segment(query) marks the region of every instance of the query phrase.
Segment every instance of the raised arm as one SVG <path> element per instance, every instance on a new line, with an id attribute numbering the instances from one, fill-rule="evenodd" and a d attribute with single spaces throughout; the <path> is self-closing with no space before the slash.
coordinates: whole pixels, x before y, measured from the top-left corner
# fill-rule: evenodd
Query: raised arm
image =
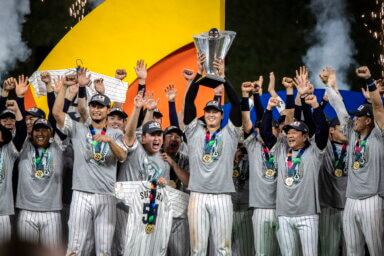
<path id="1" fill-rule="evenodd" d="M 10 100 L 8 101 L 13 103 L 8 106 L 9 107 L 7 108 L 15 113 L 16 123 L 16 131 L 15 135 L 12 140 L 13 143 L 17 151 L 21 151 L 25 140 L 27 135 L 27 129 L 26 125 L 25 120 L 18 106 L 18 102 L 14 100 Z"/>
<path id="2" fill-rule="evenodd" d="M 180 112 L 178 114 L 179 127 L 183 130 L 184 129 L 184 125 L 183 121 L 184 119 L 185 101 L 186 97 L 186 93 L 188 90 L 194 79 L 194 71 L 192 70 L 187 69 L 183 69 L 183 75 L 186 81 L 186 89 L 184 94 L 182 108 Z"/>
<path id="3" fill-rule="evenodd" d="M 15 86 L 16 100 L 18 104 L 18 107 L 22 115 L 25 116 L 25 115 L 24 97 L 29 87 L 28 77 L 23 75 L 21 75 L 20 77 L 19 75 L 17 82 L 15 79 Z"/>
<path id="4" fill-rule="evenodd" d="M 175 85 L 168 85 L 165 89 L 166 96 L 168 100 L 169 117 L 170 125 L 174 126 L 179 127 L 179 122 L 176 110 L 176 106 L 175 101 L 177 95 L 177 91 L 174 86 Z"/>
<path id="5" fill-rule="evenodd" d="M 289 124 L 293 122 L 294 120 L 294 113 L 295 107 L 293 91 L 293 80 L 292 78 L 284 77 L 283 76 L 282 83 L 286 90 L 286 100 L 285 117 L 286 115 L 284 123 L 287 124 Z"/>
<path id="6" fill-rule="evenodd" d="M 379 128 L 382 129 L 384 128 L 384 112 L 383 103 L 378 89 L 375 82 L 372 78 L 369 70 L 368 67 L 364 66 L 356 69 L 356 74 L 360 77 L 365 79 L 366 81 L 369 93 L 370 101 L 371 99 L 372 104 L 374 119 Z"/>
<path id="7" fill-rule="evenodd" d="M 126 131 L 124 139 L 126 144 L 128 147 L 132 147 L 134 144 L 136 140 L 136 129 L 140 113 L 141 110 L 144 105 L 146 100 L 146 96 L 144 94 L 144 90 L 140 90 L 134 99 L 134 107 L 129 119 L 128 120 L 125 130 Z"/>
<path id="8" fill-rule="evenodd" d="M 272 119 L 273 121 L 272 109 L 277 106 L 278 106 L 279 102 L 278 98 L 273 98 L 271 97 L 268 102 L 267 108 L 263 116 L 263 117 L 260 128 L 260 134 L 264 142 L 269 149 L 273 149 L 271 148 L 276 144 L 277 140 L 277 138 L 273 135 L 272 128 Z"/>
<path id="9" fill-rule="evenodd" d="M 149 121 L 153 120 L 153 115 L 154 111 L 157 107 L 160 99 L 159 98 L 156 100 L 154 99 L 154 95 L 155 94 L 147 92 L 145 96 L 146 96 L 145 99 L 146 114 L 142 123 L 143 124 L 144 124 Z"/>
<path id="10" fill-rule="evenodd" d="M 263 76 L 259 76 L 259 78 L 258 80 L 253 82 L 253 92 L 252 90 L 253 95 L 254 107 L 256 114 L 256 119 L 257 121 L 261 121 L 263 116 L 264 110 L 263 106 L 261 102 L 261 98 L 260 98 L 262 94 Z"/>
<path id="11" fill-rule="evenodd" d="M 64 127 L 65 115 L 64 110 L 63 112 L 64 100 L 66 95 L 67 87 L 74 85 L 77 83 L 77 79 L 76 75 L 67 75 L 64 79 L 60 77 L 58 78 L 58 82 L 63 84 L 56 98 L 55 103 L 53 107 L 53 115 L 56 121 L 56 124 L 58 128 L 62 128 Z"/>
<path id="12" fill-rule="evenodd" d="M 253 126 L 250 117 L 249 97 L 249 95 L 253 90 L 253 84 L 250 82 L 243 82 L 241 88 L 242 92 L 241 109 L 242 122 L 244 133 L 245 136 L 249 134 L 251 131 Z"/>
<path id="13" fill-rule="evenodd" d="M 82 68 L 78 71 L 78 81 L 79 85 L 78 100 L 78 110 L 80 117 L 80 122 L 85 123 L 89 116 L 87 108 L 87 103 L 86 94 L 87 96 L 86 90 L 86 86 L 89 86 L 91 83 L 91 76 L 89 73 L 88 77 L 86 73 L 88 69 Z"/>

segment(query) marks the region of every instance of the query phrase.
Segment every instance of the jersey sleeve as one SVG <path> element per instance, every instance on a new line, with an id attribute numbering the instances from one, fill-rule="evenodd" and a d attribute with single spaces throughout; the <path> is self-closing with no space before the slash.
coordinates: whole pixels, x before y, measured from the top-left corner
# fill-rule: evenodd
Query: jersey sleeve
<path id="1" fill-rule="evenodd" d="M 170 205 L 172 212 L 172 216 L 175 218 L 186 218 L 189 200 L 189 195 L 185 193 L 167 186 L 166 185 L 166 190 L 168 194 Z"/>
<path id="2" fill-rule="evenodd" d="M 62 128 L 57 127 L 59 128 L 57 129 L 64 134 L 70 137 L 73 137 L 76 131 L 76 121 L 72 120 L 68 114 L 65 114 L 64 124 Z"/>
<path id="3" fill-rule="evenodd" d="M 239 140 L 241 136 L 241 132 L 242 128 L 240 125 L 240 127 L 236 127 L 229 119 L 228 122 L 228 123 L 226 127 L 229 127 L 227 128 L 229 132 L 229 133 L 234 140 L 236 140 L 237 143 L 238 141 Z"/>
<path id="4" fill-rule="evenodd" d="M 122 203 L 127 206 L 132 207 L 133 207 L 134 197 L 134 192 L 137 190 L 141 183 L 141 181 L 137 182 L 117 182 L 115 185 L 115 195 L 118 200 L 118 203 Z"/>
<path id="5" fill-rule="evenodd" d="M 192 122 L 185 126 L 184 131 L 185 134 L 187 138 L 187 140 L 190 140 L 197 129 L 199 125 L 199 121 L 196 117 Z"/>
<path id="6" fill-rule="evenodd" d="M 128 149 L 125 143 L 124 142 L 124 136 L 123 132 L 119 130 L 115 130 L 114 134 L 113 132 L 112 140 L 120 147 L 125 151 L 126 151 L 127 153 Z"/>
<path id="7" fill-rule="evenodd" d="M 384 128 L 380 128 L 378 124 L 376 123 L 378 122 L 375 122 L 375 126 L 372 132 L 375 136 L 382 140 L 384 139 Z"/>

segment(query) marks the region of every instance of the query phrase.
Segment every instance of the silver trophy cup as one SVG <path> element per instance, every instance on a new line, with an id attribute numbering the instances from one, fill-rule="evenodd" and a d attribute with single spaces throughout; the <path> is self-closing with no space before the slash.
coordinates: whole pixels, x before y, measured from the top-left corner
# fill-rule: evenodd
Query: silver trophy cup
<path id="1" fill-rule="evenodd" d="M 199 35 L 193 35 L 195 46 L 199 53 L 203 53 L 206 57 L 206 60 L 204 64 L 205 76 L 201 77 L 197 82 L 208 87 L 214 88 L 226 81 L 222 78 L 217 76 L 215 68 L 213 66 L 213 61 L 218 58 L 224 59 L 227 54 L 232 43 L 236 35 L 236 32 L 230 31 L 219 31 L 216 29 L 212 29 L 208 32 L 205 32 Z"/>

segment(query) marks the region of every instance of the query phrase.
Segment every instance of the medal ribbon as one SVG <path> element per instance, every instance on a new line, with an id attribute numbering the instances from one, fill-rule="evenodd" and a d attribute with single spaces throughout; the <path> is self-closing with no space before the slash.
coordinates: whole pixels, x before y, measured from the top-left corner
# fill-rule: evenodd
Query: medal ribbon
<path id="1" fill-rule="evenodd" d="M 216 137 L 217 135 L 220 131 L 220 129 L 219 129 L 212 134 L 212 137 L 211 135 L 207 128 L 205 138 L 205 146 L 204 150 L 205 154 L 210 154 L 211 152 L 211 150 L 215 142 Z"/>
<path id="2" fill-rule="evenodd" d="M 47 150 L 48 149 L 43 148 L 42 151 L 42 153 L 40 157 L 39 151 L 37 147 L 35 147 L 35 164 L 36 170 L 43 170 L 42 161 L 42 159 L 46 156 Z"/>
<path id="3" fill-rule="evenodd" d="M 272 170 L 276 169 L 274 167 L 274 160 L 275 160 L 274 156 L 270 156 L 269 153 L 269 151 L 267 147 L 264 144 L 262 145 L 264 158 L 264 163 L 267 168 L 268 169 L 272 169 Z"/>
<path id="4" fill-rule="evenodd" d="M 334 142 L 332 142 L 333 151 L 335 159 L 335 165 L 336 169 L 339 169 L 344 170 L 345 166 L 344 157 L 345 159 L 347 148 L 347 144 L 343 144 L 341 152 L 339 157 L 336 146 Z"/>
<path id="5" fill-rule="evenodd" d="M 288 154 L 287 161 L 287 168 L 288 166 L 287 176 L 290 177 L 294 176 L 296 167 L 301 161 L 301 157 L 303 154 L 305 150 L 305 148 L 301 148 L 298 154 L 292 162 L 292 149 L 290 149 Z"/>
<path id="6" fill-rule="evenodd" d="M 95 152 L 96 153 L 100 153 L 102 150 L 101 145 L 103 144 L 94 140 L 93 139 L 93 138 L 96 133 L 96 132 L 92 124 L 88 126 L 90 127 L 89 128 L 92 135 L 92 140 L 93 140 L 92 144 L 94 148 Z M 105 135 L 106 133 L 106 127 L 104 127 L 101 132 L 102 135 Z"/>
<path id="7" fill-rule="evenodd" d="M 152 180 L 151 183 L 150 201 L 150 208 L 148 214 L 148 224 L 150 225 L 154 225 L 155 223 L 157 212 L 155 200 L 156 200 L 157 190 L 157 180 Z"/>
<path id="8" fill-rule="evenodd" d="M 355 158 L 355 161 L 359 161 L 361 157 L 361 151 L 365 148 L 366 144 L 366 142 L 370 134 L 370 133 L 362 140 L 361 141 L 361 136 L 359 135 L 357 140 L 356 142 L 354 154 Z"/>

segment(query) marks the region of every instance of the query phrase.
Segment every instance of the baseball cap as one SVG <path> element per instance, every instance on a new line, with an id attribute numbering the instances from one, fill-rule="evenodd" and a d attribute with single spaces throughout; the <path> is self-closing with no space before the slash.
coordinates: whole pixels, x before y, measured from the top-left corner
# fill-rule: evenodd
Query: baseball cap
<path id="1" fill-rule="evenodd" d="M 219 102 L 214 100 L 210 101 L 209 101 L 204 108 L 204 112 L 205 111 L 212 108 L 217 110 L 221 112 L 223 112 L 223 110 Z"/>
<path id="2" fill-rule="evenodd" d="M 163 117 L 163 114 L 158 110 L 160 109 L 156 109 L 153 111 L 153 115 L 159 117 Z"/>
<path id="3" fill-rule="evenodd" d="M 96 94 L 92 96 L 90 102 L 89 100 L 89 104 L 93 103 L 97 103 L 102 105 L 105 106 L 109 107 L 111 102 L 108 96 L 101 94 Z"/>
<path id="4" fill-rule="evenodd" d="M 340 125 L 339 119 L 336 117 L 332 119 L 329 124 L 329 127 L 334 127 L 338 125 Z"/>
<path id="5" fill-rule="evenodd" d="M 34 107 L 31 107 L 33 108 L 29 108 L 26 112 L 26 115 L 32 115 L 32 116 L 40 118 L 45 119 L 46 114 L 45 113 L 44 111 L 38 108 Z"/>
<path id="6" fill-rule="evenodd" d="M 171 126 L 167 127 L 164 131 L 164 135 L 165 135 L 171 132 L 175 132 L 180 136 L 184 135 L 183 134 L 182 130 L 180 129 L 176 126 Z"/>
<path id="7" fill-rule="evenodd" d="M 128 116 L 122 109 L 118 108 L 111 108 L 110 112 L 109 112 L 108 116 L 114 115 L 118 115 L 123 118 L 127 118 Z"/>
<path id="8" fill-rule="evenodd" d="M 300 131 L 304 133 L 308 133 L 309 129 L 307 125 L 302 121 L 294 121 L 293 123 L 286 125 L 283 129 L 287 134 L 290 129 L 296 129 L 294 130 Z"/>
<path id="9" fill-rule="evenodd" d="M 8 117 L 15 118 L 16 118 L 16 116 L 15 112 L 11 111 L 13 110 L 6 109 L 4 110 L 0 113 L 0 119 L 3 119 Z"/>
<path id="10" fill-rule="evenodd" d="M 280 122 L 279 124 L 278 120 L 274 120 L 273 118 L 272 123 L 272 127 L 279 128 Z"/>
<path id="11" fill-rule="evenodd" d="M 12 135 L 11 131 L 4 127 L 5 126 L 0 125 L 0 130 L 2 135 L 3 141 L 1 144 L 4 145 L 9 143 L 12 139 Z"/>
<path id="12" fill-rule="evenodd" d="M 350 111 L 349 114 L 353 115 L 358 117 L 365 116 L 372 118 L 373 118 L 373 112 L 372 105 L 370 104 L 363 104 L 359 106 L 357 110 L 353 111 Z"/>
<path id="13" fill-rule="evenodd" d="M 53 128 L 49 121 L 45 119 L 39 119 L 35 121 L 33 125 L 32 130 L 34 130 L 38 128 L 47 128 L 51 130 L 52 132 Z"/>
<path id="14" fill-rule="evenodd" d="M 150 133 L 158 132 L 158 131 L 162 132 L 161 125 L 156 121 L 149 121 L 145 123 L 142 128 L 142 132 L 143 134 L 147 133 L 152 134 Z"/>

